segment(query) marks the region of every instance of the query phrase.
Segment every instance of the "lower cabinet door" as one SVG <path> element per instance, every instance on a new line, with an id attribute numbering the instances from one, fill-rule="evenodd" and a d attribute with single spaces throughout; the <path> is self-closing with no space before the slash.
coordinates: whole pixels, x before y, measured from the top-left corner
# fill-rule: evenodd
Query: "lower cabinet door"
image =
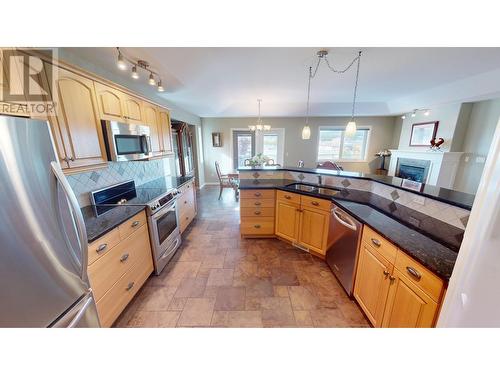
<path id="1" fill-rule="evenodd" d="M 396 269 L 394 269 L 386 307 L 383 320 L 383 327 L 406 328 L 428 328 L 433 326 L 438 306 L 428 295 Z"/>
<path id="2" fill-rule="evenodd" d="M 359 259 L 357 269 L 354 291 L 354 296 L 370 321 L 374 327 L 380 327 L 381 325 L 388 294 L 390 282 L 389 276 L 393 268 L 391 264 L 374 249 L 362 242 L 360 249 Z"/>
<path id="3" fill-rule="evenodd" d="M 286 239 L 295 243 L 298 239 L 299 210 L 299 206 L 292 203 L 285 202 L 278 200 L 276 203 L 276 220 L 275 231 L 276 235 Z"/>
<path id="4" fill-rule="evenodd" d="M 314 251 L 324 255 L 326 252 L 326 247 L 328 234 L 329 218 L 329 212 L 324 212 L 319 210 L 315 210 L 303 208 L 300 215 L 299 236 L 298 240 L 300 244 Z"/>

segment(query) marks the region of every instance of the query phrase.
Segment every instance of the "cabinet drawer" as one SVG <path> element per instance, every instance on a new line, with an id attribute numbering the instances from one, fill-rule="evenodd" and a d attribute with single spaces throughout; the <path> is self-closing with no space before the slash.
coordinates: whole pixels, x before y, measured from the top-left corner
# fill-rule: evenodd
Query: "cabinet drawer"
<path id="1" fill-rule="evenodd" d="M 301 202 L 302 208 L 312 207 L 315 208 L 329 211 L 332 207 L 332 203 L 329 201 L 324 199 L 320 199 L 304 195 L 302 195 L 301 198 Z"/>
<path id="2" fill-rule="evenodd" d="M 119 279 L 113 286 L 97 303 L 97 309 L 101 324 L 104 327 L 110 327 L 137 292 L 147 279 L 153 270 L 153 263 L 150 255 L 149 257 L 142 259 L 132 266 L 132 268 Z"/>
<path id="3" fill-rule="evenodd" d="M 274 199 L 275 195 L 275 191 L 271 189 L 253 189 L 249 190 L 241 190 L 240 193 L 240 199 L 250 198 L 259 199 Z"/>
<path id="4" fill-rule="evenodd" d="M 186 193 L 189 190 L 193 188 L 193 182 L 191 181 L 187 183 L 178 188 L 178 191 L 182 194 Z"/>
<path id="5" fill-rule="evenodd" d="M 300 204 L 300 200 L 301 196 L 300 194 L 292 193 L 287 192 L 278 190 L 277 193 L 277 199 L 285 201 L 292 202 Z"/>
<path id="6" fill-rule="evenodd" d="M 392 263 L 394 263 L 396 258 L 396 254 L 398 250 L 396 246 L 395 246 L 376 232 L 370 228 L 366 225 L 364 225 L 363 234 L 362 238 L 365 243 L 375 249 L 388 260 Z"/>
<path id="7" fill-rule="evenodd" d="M 181 212 L 179 212 L 179 228 L 181 233 L 182 233 L 195 217 L 195 213 L 194 208 L 190 208 Z"/>
<path id="8" fill-rule="evenodd" d="M 274 235 L 274 217 L 252 218 L 243 217 L 242 219 L 241 217 L 240 232 L 243 235 Z"/>
<path id="9" fill-rule="evenodd" d="M 275 211 L 274 207 L 244 207 L 240 208 L 240 216 L 243 217 L 274 217 L 275 213 Z"/>
<path id="10" fill-rule="evenodd" d="M 119 233 L 122 240 L 126 238 L 132 233 L 137 230 L 143 225 L 146 223 L 146 215 L 144 211 L 141 211 L 141 212 L 137 214 L 122 224 L 118 227 Z"/>
<path id="11" fill-rule="evenodd" d="M 405 276 L 426 293 L 435 301 L 438 302 L 442 292 L 443 286 L 443 282 L 440 278 L 430 271 L 417 261 L 413 259 L 400 250 L 398 250 L 395 263 L 395 267 Z"/>
<path id="12" fill-rule="evenodd" d="M 254 208 L 258 207 L 269 208 L 273 208 L 275 205 L 275 200 L 273 199 L 240 199 L 240 207 L 249 207 Z"/>
<path id="13" fill-rule="evenodd" d="M 103 236 L 89 244 L 88 249 L 88 263 L 89 265 L 106 254 L 116 245 L 120 242 L 120 237 L 118 228 L 117 227 Z"/>
<path id="14" fill-rule="evenodd" d="M 99 301 L 103 296 L 123 274 L 129 270 L 136 262 L 147 258 L 151 258 L 151 253 L 148 230 L 146 225 L 142 225 L 139 230 L 110 250 L 103 256 L 88 267 L 88 274 L 96 301 Z"/>
<path id="15" fill-rule="evenodd" d="M 179 211 L 186 210 L 191 208 L 194 209 L 194 197 L 192 191 L 189 191 L 177 198 L 177 202 L 179 209 Z"/>

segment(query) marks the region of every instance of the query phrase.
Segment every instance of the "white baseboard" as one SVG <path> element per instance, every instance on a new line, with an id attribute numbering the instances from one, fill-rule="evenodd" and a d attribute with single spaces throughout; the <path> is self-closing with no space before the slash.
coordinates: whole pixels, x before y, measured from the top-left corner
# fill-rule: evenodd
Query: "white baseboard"
<path id="1" fill-rule="evenodd" d="M 209 185 L 214 186 L 214 185 L 218 186 L 220 184 L 217 182 L 208 182 L 204 183 L 201 187 L 200 185 L 200 189 L 207 185 Z"/>

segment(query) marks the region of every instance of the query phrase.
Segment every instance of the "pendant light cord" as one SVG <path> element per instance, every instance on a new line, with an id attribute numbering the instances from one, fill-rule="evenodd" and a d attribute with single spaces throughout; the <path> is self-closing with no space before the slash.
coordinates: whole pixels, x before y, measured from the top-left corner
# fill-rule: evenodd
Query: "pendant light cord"
<path id="1" fill-rule="evenodd" d="M 360 50 L 358 56 L 353 62 L 357 59 L 357 65 L 355 83 L 354 92 L 353 96 L 352 111 L 351 120 L 354 120 L 355 108 L 356 101 L 357 95 L 358 80 L 359 76 L 360 64 L 361 52 Z"/>
<path id="2" fill-rule="evenodd" d="M 308 125 L 309 114 L 310 98 L 310 94 L 311 80 L 313 77 L 312 72 L 312 68 L 310 65 L 309 70 L 308 84 L 307 97 L 306 116 L 306 125 Z M 317 64 L 315 74 L 316 74 L 318 66 L 319 66 L 319 60 Z"/>

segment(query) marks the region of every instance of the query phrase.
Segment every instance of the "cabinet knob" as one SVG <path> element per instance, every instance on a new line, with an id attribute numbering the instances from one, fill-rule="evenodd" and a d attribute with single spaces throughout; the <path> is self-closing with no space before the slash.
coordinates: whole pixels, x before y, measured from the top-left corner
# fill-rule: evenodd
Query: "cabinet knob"
<path id="1" fill-rule="evenodd" d="M 409 274 L 417 280 L 420 280 L 421 278 L 421 274 L 415 269 L 413 267 L 407 266 L 406 269 Z"/>
<path id="2" fill-rule="evenodd" d="M 129 253 L 125 253 L 125 255 L 124 253 L 120 259 L 120 263 L 121 261 L 122 263 L 126 261 L 127 261 L 127 260 L 129 257 Z"/>
<path id="3" fill-rule="evenodd" d="M 134 287 L 135 283 L 136 282 L 131 282 L 127 285 L 126 290 L 127 291 L 128 291 L 132 289 Z"/>
<path id="4" fill-rule="evenodd" d="M 377 239 L 373 238 L 371 238 L 371 242 L 377 247 L 380 247 L 381 246 L 381 242 Z"/>
<path id="5" fill-rule="evenodd" d="M 261 228 L 261 225 L 257 224 L 253 226 L 255 227 L 254 228 L 258 229 Z"/>
<path id="6" fill-rule="evenodd" d="M 292 196 L 288 195 L 283 196 L 287 199 L 291 199 L 291 197 Z"/>
<path id="7" fill-rule="evenodd" d="M 319 206 L 319 203 L 315 201 L 312 201 L 311 204 L 315 206 Z"/>
<path id="8" fill-rule="evenodd" d="M 384 269 L 383 273 L 386 278 L 387 278 L 388 275 L 389 277 L 389 272 L 385 270 Z"/>
<path id="9" fill-rule="evenodd" d="M 99 246 L 96 250 L 97 253 L 99 253 L 105 250 L 106 250 L 107 246 L 108 246 L 107 243 L 106 243 L 99 245 Z"/>
<path id="10" fill-rule="evenodd" d="M 254 213 L 255 215 L 259 215 L 262 213 L 259 211 L 255 211 Z"/>
<path id="11" fill-rule="evenodd" d="M 139 225 L 140 223 L 140 221 L 134 221 L 131 225 L 131 227 L 135 227 Z"/>
<path id="12" fill-rule="evenodd" d="M 391 283 L 395 280 L 395 277 L 391 275 L 390 277 L 389 275 L 389 279 Z"/>
<path id="13" fill-rule="evenodd" d="M 255 202 L 254 205 L 259 206 L 261 205 L 261 202 Z"/>
<path id="14" fill-rule="evenodd" d="M 259 197 L 261 196 L 261 193 L 259 192 L 255 193 L 254 192 L 254 196 Z"/>
<path id="15" fill-rule="evenodd" d="M 73 156 L 68 159 L 71 161 L 75 161 L 75 158 Z"/>

